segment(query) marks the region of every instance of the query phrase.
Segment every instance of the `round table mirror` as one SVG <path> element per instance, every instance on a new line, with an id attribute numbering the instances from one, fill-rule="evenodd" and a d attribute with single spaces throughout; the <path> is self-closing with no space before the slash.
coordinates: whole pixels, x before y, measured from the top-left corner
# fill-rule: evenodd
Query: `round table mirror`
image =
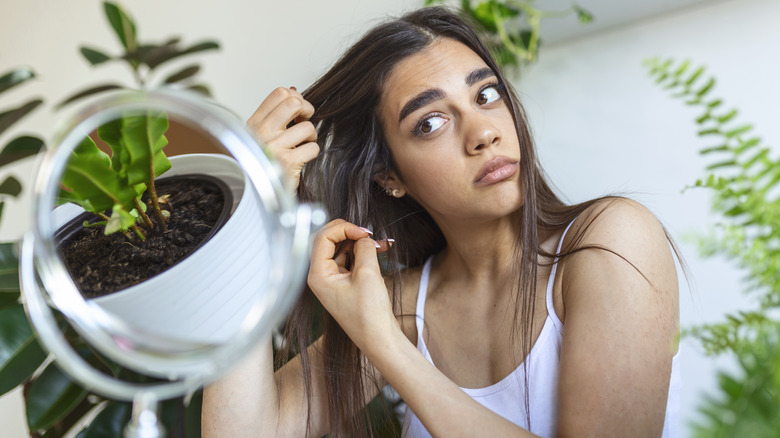
<path id="1" fill-rule="evenodd" d="M 42 342 L 62 368 L 85 387 L 110 398 L 134 401 L 136 406 L 126 436 L 163 436 L 154 416 L 156 402 L 192 391 L 223 374 L 284 318 L 301 290 L 307 265 L 310 234 L 326 219 L 321 209 L 297 203 L 294 194 L 282 185 L 279 169 L 238 119 L 223 109 L 198 97 L 172 92 L 117 93 L 80 111 L 68 124 L 42 161 L 36 175 L 32 230 L 24 236 L 21 261 L 21 282 L 27 312 Z M 89 362 L 64 335 L 66 329 L 76 333 L 86 346 L 105 361 L 152 379 L 128 381 Z"/>

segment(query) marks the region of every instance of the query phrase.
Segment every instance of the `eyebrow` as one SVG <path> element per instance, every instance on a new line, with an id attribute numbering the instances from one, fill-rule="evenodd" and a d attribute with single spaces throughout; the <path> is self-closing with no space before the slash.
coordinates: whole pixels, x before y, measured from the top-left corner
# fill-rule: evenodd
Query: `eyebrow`
<path id="1" fill-rule="evenodd" d="M 445 93 L 441 90 L 437 88 L 434 88 L 423 91 L 404 105 L 400 112 L 399 123 L 403 121 L 408 116 L 420 108 L 425 106 L 435 101 L 443 99 L 445 97 Z M 488 77 L 496 76 L 494 72 L 488 67 L 484 67 L 473 71 L 466 76 L 465 80 L 466 86 L 471 86 Z"/>

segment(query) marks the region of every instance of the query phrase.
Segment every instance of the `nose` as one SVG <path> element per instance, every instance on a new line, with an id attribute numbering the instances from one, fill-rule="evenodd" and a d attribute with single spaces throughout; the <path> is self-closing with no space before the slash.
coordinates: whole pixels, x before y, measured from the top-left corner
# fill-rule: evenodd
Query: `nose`
<path id="1" fill-rule="evenodd" d="M 502 136 L 500 130 L 493 122 L 488 115 L 475 111 L 466 123 L 466 152 L 471 155 L 480 154 L 484 149 L 497 146 L 501 141 Z"/>

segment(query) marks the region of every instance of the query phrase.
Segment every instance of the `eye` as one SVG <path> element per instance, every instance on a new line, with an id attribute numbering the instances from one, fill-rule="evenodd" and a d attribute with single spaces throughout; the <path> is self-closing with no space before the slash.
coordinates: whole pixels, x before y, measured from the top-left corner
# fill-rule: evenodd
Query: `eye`
<path id="1" fill-rule="evenodd" d="M 429 115 L 420 120 L 415 126 L 413 133 L 418 136 L 421 136 L 429 134 L 437 130 L 446 123 L 446 119 L 439 115 Z"/>
<path id="2" fill-rule="evenodd" d="M 491 85 L 482 89 L 477 96 L 476 101 L 478 104 L 482 105 L 494 102 L 501 98 L 501 93 L 498 89 L 498 85 Z"/>

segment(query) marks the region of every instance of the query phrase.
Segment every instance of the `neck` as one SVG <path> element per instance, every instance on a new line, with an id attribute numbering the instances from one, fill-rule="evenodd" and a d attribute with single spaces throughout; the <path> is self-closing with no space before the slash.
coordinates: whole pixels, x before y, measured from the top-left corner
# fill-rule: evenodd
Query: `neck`
<path id="1" fill-rule="evenodd" d="M 521 230 L 519 216 L 522 212 L 518 211 L 513 214 L 489 221 L 475 223 L 465 222 L 437 221 L 447 241 L 447 245 L 440 258 L 440 268 L 448 278 L 466 282 L 501 281 L 513 272 L 514 258 L 518 236 Z"/>

